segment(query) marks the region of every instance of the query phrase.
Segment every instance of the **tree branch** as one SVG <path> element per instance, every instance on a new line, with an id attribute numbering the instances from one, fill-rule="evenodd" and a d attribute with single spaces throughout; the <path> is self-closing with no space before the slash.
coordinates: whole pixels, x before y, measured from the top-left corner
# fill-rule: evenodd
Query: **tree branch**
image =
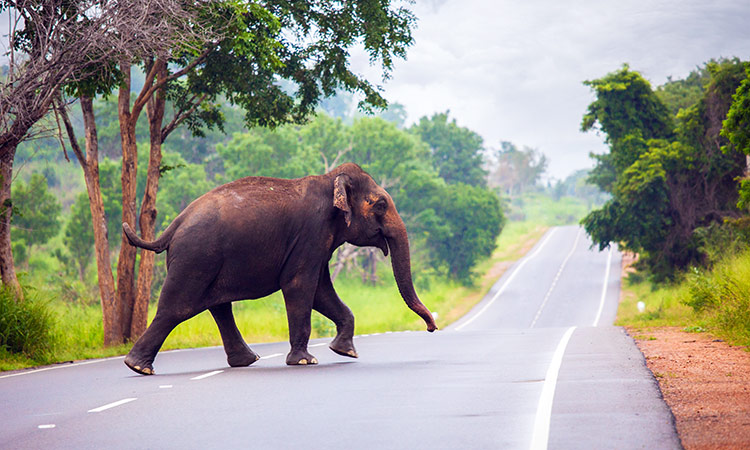
<path id="1" fill-rule="evenodd" d="M 164 142 L 170 133 L 175 129 L 200 106 L 206 98 L 207 98 L 208 94 L 203 94 L 196 102 L 195 99 L 198 95 L 194 95 L 190 102 L 194 102 L 190 109 L 187 111 L 180 111 L 175 115 L 170 123 L 162 129 L 161 136 L 162 143 Z"/>
<path id="2" fill-rule="evenodd" d="M 75 132 L 68 115 L 65 107 L 59 103 L 62 100 L 58 98 L 58 102 L 56 102 L 55 107 L 63 121 L 73 151 L 82 167 L 86 167 L 86 158 L 76 139 Z"/>

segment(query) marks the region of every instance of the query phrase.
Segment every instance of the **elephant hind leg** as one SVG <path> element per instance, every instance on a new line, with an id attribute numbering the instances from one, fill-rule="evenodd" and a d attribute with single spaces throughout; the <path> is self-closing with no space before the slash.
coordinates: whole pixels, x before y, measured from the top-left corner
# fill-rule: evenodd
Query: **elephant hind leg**
<path id="1" fill-rule="evenodd" d="M 204 310 L 197 306 L 197 299 L 203 295 L 206 283 L 202 280 L 191 280 L 187 283 L 183 281 L 174 281 L 181 278 L 175 276 L 175 270 L 169 273 L 162 289 L 155 317 L 143 335 L 139 338 L 125 358 L 125 364 L 134 371 L 146 375 L 154 374 L 153 363 L 157 354 L 167 337 L 176 326 Z"/>
<path id="2" fill-rule="evenodd" d="M 165 339 L 174 328 L 186 318 L 177 317 L 171 314 L 166 314 L 159 310 L 154 319 L 145 332 L 138 340 L 127 355 L 124 362 L 129 368 L 138 373 L 146 375 L 154 375 L 153 362 Z"/>
<path id="3" fill-rule="evenodd" d="M 232 367 L 241 367 L 248 366 L 260 359 L 259 356 L 249 348 L 242 337 L 240 332 L 237 327 L 232 311 L 232 303 L 225 303 L 208 308 L 217 323 L 227 357 L 228 364 Z"/>

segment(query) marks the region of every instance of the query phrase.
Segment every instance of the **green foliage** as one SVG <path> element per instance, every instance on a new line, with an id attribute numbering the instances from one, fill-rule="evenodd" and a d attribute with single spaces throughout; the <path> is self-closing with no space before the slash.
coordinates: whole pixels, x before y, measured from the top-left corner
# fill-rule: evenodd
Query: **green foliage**
<path id="1" fill-rule="evenodd" d="M 164 155 L 164 165 L 172 165 L 173 169 L 163 173 L 160 179 L 160 194 L 157 199 L 157 208 L 162 223 L 157 229 L 165 229 L 188 204 L 214 187 L 209 181 L 203 165 L 186 163 L 179 154 L 168 153 Z"/>
<path id="2" fill-rule="evenodd" d="M 746 78 L 741 83 L 734 94 L 731 106 L 723 123 L 721 135 L 729 140 L 732 146 L 747 155 L 750 155 L 750 63 L 745 63 Z M 745 209 L 749 206 L 748 199 L 750 196 L 750 184 L 747 179 L 743 179 L 740 188 L 740 199 L 738 204 L 738 208 Z"/>
<path id="3" fill-rule="evenodd" d="M 710 81 L 710 75 L 708 69 L 704 67 L 693 71 L 684 79 L 673 80 L 670 76 L 665 84 L 657 87 L 656 94 L 669 110 L 672 117 L 677 116 L 680 110 L 688 108 L 700 101 L 704 91 L 704 86 Z"/>
<path id="4" fill-rule="evenodd" d="M 358 164 L 366 171 L 379 183 L 387 189 L 398 183 L 411 170 L 417 165 L 419 160 L 427 156 L 426 148 L 420 140 L 412 135 L 399 129 L 392 123 L 380 118 L 362 118 L 355 121 L 350 130 L 351 136 L 351 151 L 345 155 L 345 159 Z M 395 196 L 394 200 L 399 206 L 399 197 Z"/>
<path id="5" fill-rule="evenodd" d="M 474 275 L 471 270 L 479 262 L 489 257 L 495 249 L 495 242 L 505 222 L 498 197 L 492 192 L 480 187 L 460 183 L 446 185 L 429 199 L 423 199 L 430 207 L 420 216 L 424 224 L 422 228 L 427 232 L 426 245 L 431 250 L 433 266 L 437 268 L 446 267 L 451 277 L 464 283 L 471 283 Z"/>
<path id="6" fill-rule="evenodd" d="M 467 128 L 458 126 L 455 119 L 448 121 L 449 112 L 445 112 L 433 114 L 430 118 L 422 117 L 418 123 L 411 127 L 410 131 L 419 136 L 430 148 L 433 165 L 438 171 L 441 177 L 449 183 L 463 183 L 475 186 L 486 186 L 485 177 L 486 173 L 483 167 L 483 139 L 475 132 Z"/>
<path id="7" fill-rule="evenodd" d="M 502 141 L 501 149 L 495 152 L 489 176 L 491 186 L 498 188 L 505 194 L 512 196 L 520 195 L 527 191 L 535 189 L 547 167 L 547 158 L 537 150 L 526 147 L 522 150 L 509 141 Z"/>
<path id="8" fill-rule="evenodd" d="M 111 249 L 117 246 L 120 242 L 118 238 L 122 232 L 122 190 L 120 181 L 121 165 L 117 162 L 105 159 L 101 161 L 99 168 L 100 170 L 99 176 L 101 192 L 105 214 L 107 221 L 107 234 L 109 238 L 109 245 Z"/>
<path id="9" fill-rule="evenodd" d="M 581 127 L 582 131 L 588 131 L 594 129 L 600 130 L 606 134 L 608 142 L 617 141 L 632 133 L 633 130 L 640 130 L 644 139 L 659 138 L 670 138 L 674 132 L 671 117 L 668 110 L 651 88 L 650 83 L 637 72 L 631 71 L 628 65 L 624 65 L 621 69 L 611 73 L 601 79 L 585 81 L 584 84 L 592 88 L 598 98 L 590 104 L 583 118 Z"/>
<path id="10" fill-rule="evenodd" d="M 53 194 L 49 191 L 46 178 L 41 173 L 33 173 L 28 183 L 18 182 L 13 188 L 13 201 L 14 213 L 11 220 L 13 225 L 13 238 L 16 242 L 16 248 L 18 252 L 17 258 L 21 261 L 25 261 L 27 254 L 25 247 L 33 245 L 44 244 L 52 237 L 57 234 L 60 228 L 60 220 L 61 204 Z"/>
<path id="11" fill-rule="evenodd" d="M 238 133 L 226 144 L 217 144 L 217 152 L 224 162 L 225 182 L 248 176 L 266 176 L 286 178 L 298 178 L 308 174 L 308 167 L 314 162 L 314 157 L 310 149 L 299 145 L 299 141 L 295 127 L 286 126 L 272 130 L 259 128 L 245 133 Z"/>
<path id="12" fill-rule="evenodd" d="M 732 95 L 744 75 L 744 65 L 735 60 L 708 63 L 704 72 L 694 75 L 691 82 L 665 89 L 672 94 L 688 91 L 679 99 L 694 98 L 695 84 L 707 73 L 709 78 L 697 103 L 686 107 L 682 103 L 675 118 L 668 114 L 668 109 L 641 76 L 626 67 L 599 80 L 586 82 L 596 91 L 597 98 L 584 117 L 583 130 L 593 129 L 596 123 L 607 136 L 610 152 L 604 155 L 595 155 L 597 164 L 588 179 L 613 197 L 599 209 L 591 212 L 583 221 L 586 230 L 601 248 L 618 241 L 624 248 L 641 254 L 641 262 L 657 279 L 673 277 L 676 271 L 705 261 L 706 256 L 694 231 L 736 214 L 736 179 L 744 170 L 744 159 L 740 153 L 730 149 L 720 150 L 723 141 L 715 124 L 721 121 L 729 107 Z"/>
<path id="13" fill-rule="evenodd" d="M 707 323 L 720 334 L 741 345 L 750 345 L 750 282 L 750 252 L 746 251 L 736 256 L 725 258 L 710 271 L 694 269 L 689 273 L 685 281 L 686 290 L 681 297 L 681 300 L 709 322 Z"/>
<path id="14" fill-rule="evenodd" d="M 54 323 L 53 316 L 47 304 L 34 296 L 29 292 L 25 292 L 25 300 L 19 302 L 8 288 L 4 287 L 0 289 L 0 354 L 6 352 L 20 354 L 40 362 L 46 362 L 54 348 Z"/>
<path id="15" fill-rule="evenodd" d="M 88 194 L 82 191 L 78 196 L 71 208 L 71 213 L 64 230 L 63 242 L 78 268 L 78 273 L 81 280 L 84 280 L 86 269 L 91 261 L 94 247 L 94 235 L 92 227 L 92 220 L 89 203 Z"/>

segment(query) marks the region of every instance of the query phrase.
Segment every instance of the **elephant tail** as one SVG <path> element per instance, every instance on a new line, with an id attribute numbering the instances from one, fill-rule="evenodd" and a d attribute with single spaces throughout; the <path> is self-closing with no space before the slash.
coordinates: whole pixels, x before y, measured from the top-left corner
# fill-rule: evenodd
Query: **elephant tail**
<path id="1" fill-rule="evenodd" d="M 123 223 L 122 226 L 124 232 L 129 242 L 133 246 L 138 247 L 153 251 L 156 253 L 160 253 L 167 249 L 170 243 L 172 237 L 177 227 L 176 228 L 177 220 L 169 226 L 159 238 L 154 241 L 146 241 L 140 238 L 132 229 L 128 223 Z"/>

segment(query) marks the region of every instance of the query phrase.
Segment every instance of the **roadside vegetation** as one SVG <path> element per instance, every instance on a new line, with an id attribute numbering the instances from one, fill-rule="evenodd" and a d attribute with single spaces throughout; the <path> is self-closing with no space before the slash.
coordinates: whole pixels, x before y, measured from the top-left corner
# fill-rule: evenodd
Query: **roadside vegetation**
<path id="1" fill-rule="evenodd" d="M 679 326 L 688 331 L 710 331 L 734 344 L 750 345 L 750 240 L 748 162 L 750 145 L 750 63 L 733 58 L 707 62 L 683 80 L 670 80 L 654 89 L 641 75 L 626 65 L 600 79 L 585 82 L 597 96 L 583 117 L 582 129 L 601 131 L 611 150 L 606 154 L 593 156 L 597 163 L 588 180 L 611 195 L 605 204 L 587 215 L 583 221 L 586 230 L 601 248 L 616 241 L 622 249 L 639 255 L 634 270 L 625 280 L 617 324 L 634 326 Z"/>

